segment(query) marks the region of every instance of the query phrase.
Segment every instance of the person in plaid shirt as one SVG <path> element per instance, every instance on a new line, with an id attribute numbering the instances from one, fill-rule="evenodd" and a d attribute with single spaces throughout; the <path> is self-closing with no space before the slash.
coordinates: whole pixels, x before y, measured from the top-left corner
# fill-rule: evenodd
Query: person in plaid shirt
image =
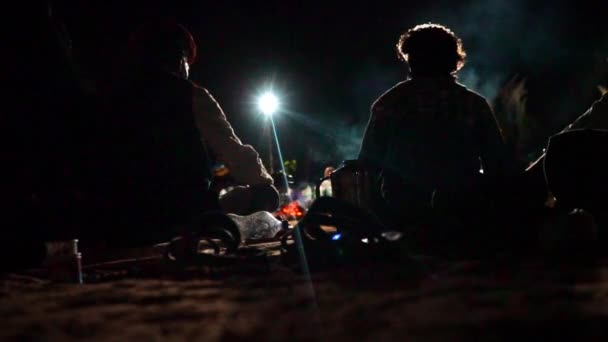
<path id="1" fill-rule="evenodd" d="M 378 175 L 378 190 L 390 210 L 399 216 L 400 221 L 418 223 L 446 209 L 464 211 L 468 207 L 475 207 L 472 202 L 479 201 L 481 189 L 490 189 L 501 181 L 514 166 L 504 143 L 500 128 L 488 103 L 482 96 L 457 83 L 456 74 L 463 65 L 466 55 L 460 39 L 449 29 L 441 25 L 429 23 L 417 26 L 402 34 L 397 45 L 398 54 L 410 67 L 410 78 L 394 86 L 372 104 L 370 118 L 362 142 L 359 158 Z"/>

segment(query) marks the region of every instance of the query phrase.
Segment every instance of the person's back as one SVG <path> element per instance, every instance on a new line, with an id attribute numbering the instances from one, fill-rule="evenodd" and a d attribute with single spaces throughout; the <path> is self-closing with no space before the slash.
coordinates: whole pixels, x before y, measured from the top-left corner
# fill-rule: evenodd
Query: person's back
<path id="1" fill-rule="evenodd" d="M 210 164 L 192 113 L 192 95 L 196 88 L 191 82 L 166 72 L 150 70 L 135 76 L 129 85 L 111 99 L 111 106 L 113 122 L 110 135 L 114 161 L 112 174 L 116 176 L 111 187 L 117 190 L 113 197 L 119 198 L 124 209 L 128 211 L 130 216 L 156 220 L 160 223 L 177 223 L 205 209 L 209 210 L 212 205 L 209 201 Z"/>
<path id="2" fill-rule="evenodd" d="M 530 167 L 531 172 L 541 172 L 551 193 L 557 200 L 557 207 L 563 210 L 582 209 L 590 211 L 596 218 L 602 227 L 608 225 L 608 218 L 605 201 L 605 197 L 608 192 L 608 186 L 605 181 L 607 170 L 602 159 L 605 152 L 608 147 L 608 95 L 604 94 L 599 100 L 595 101 L 589 109 L 561 132 L 549 138 L 546 153 Z M 603 233 L 601 237 L 605 239 L 607 234 Z"/>
<path id="3" fill-rule="evenodd" d="M 187 79 L 189 67 L 196 55 L 196 46 L 190 33 L 180 25 L 169 22 L 141 26 L 130 38 L 129 59 L 124 61 L 125 69 L 108 94 L 104 117 L 97 129 L 99 157 L 95 165 L 97 194 L 100 200 L 101 226 L 89 238 L 94 240 L 100 238 L 116 243 L 135 244 L 161 241 L 170 238 L 170 228 L 182 224 L 206 210 L 218 209 L 209 190 L 210 164 L 193 112 L 193 95 L 199 88 Z"/>
<path id="4" fill-rule="evenodd" d="M 402 83 L 392 90 L 393 94 L 388 94 L 381 98 L 374 107 L 374 111 L 388 117 L 382 119 L 387 121 L 389 146 L 385 158 L 384 177 L 387 181 L 400 180 L 420 188 L 427 187 L 433 188 L 443 185 L 454 185 L 465 182 L 469 182 L 479 177 L 482 166 L 481 156 L 486 154 L 482 142 L 483 134 L 488 127 L 483 127 L 489 119 L 484 99 L 458 84 L 453 79 L 419 78 Z M 388 97 L 394 96 L 394 102 L 390 103 Z"/>

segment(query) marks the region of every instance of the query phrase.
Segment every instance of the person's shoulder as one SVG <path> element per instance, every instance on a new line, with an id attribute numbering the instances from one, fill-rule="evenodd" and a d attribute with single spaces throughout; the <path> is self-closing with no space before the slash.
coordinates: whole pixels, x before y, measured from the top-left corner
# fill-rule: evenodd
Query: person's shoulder
<path id="1" fill-rule="evenodd" d="M 202 93 L 206 94 L 210 94 L 208 90 L 204 87 L 190 80 L 186 80 L 190 85 L 193 89 L 194 92 Z"/>
<path id="2" fill-rule="evenodd" d="M 582 128 L 586 128 L 601 129 L 605 130 L 608 129 L 608 92 L 600 98 L 594 102 L 590 108 L 573 123 L 570 127 L 575 126 Z"/>
<path id="3" fill-rule="evenodd" d="M 603 109 L 604 110 L 608 110 L 608 92 L 604 94 L 603 95 L 599 100 L 598 100 L 594 102 L 593 106 L 599 107 Z"/>
<path id="4" fill-rule="evenodd" d="M 195 97 L 207 99 L 212 101 L 215 102 L 215 99 L 207 88 L 200 85 L 192 81 L 188 80 L 186 80 L 189 84 L 192 89 L 193 95 Z"/>
<path id="5" fill-rule="evenodd" d="M 454 82 L 455 86 L 463 93 L 463 96 L 467 97 L 467 99 L 476 104 L 479 104 L 488 105 L 488 101 L 484 96 L 477 92 L 458 82 Z"/>
<path id="6" fill-rule="evenodd" d="M 372 113 L 379 113 L 390 107 L 401 99 L 411 86 L 411 80 L 407 80 L 398 83 L 380 96 L 379 98 L 374 101 L 371 107 Z"/>
<path id="7" fill-rule="evenodd" d="M 467 87 L 467 86 L 458 82 L 454 82 L 454 86 L 457 87 L 458 91 L 462 92 L 462 96 L 466 99 L 466 101 L 476 107 L 490 107 L 489 101 L 482 95 L 476 91 Z"/>

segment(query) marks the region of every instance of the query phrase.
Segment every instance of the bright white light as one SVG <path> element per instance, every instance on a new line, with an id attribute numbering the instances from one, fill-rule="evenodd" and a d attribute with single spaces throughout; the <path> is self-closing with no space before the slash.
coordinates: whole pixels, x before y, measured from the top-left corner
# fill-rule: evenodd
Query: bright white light
<path id="1" fill-rule="evenodd" d="M 259 108 L 264 115 L 270 116 L 274 114 L 278 108 L 279 104 L 277 97 L 273 94 L 269 92 L 267 92 L 260 97 L 258 103 Z"/>

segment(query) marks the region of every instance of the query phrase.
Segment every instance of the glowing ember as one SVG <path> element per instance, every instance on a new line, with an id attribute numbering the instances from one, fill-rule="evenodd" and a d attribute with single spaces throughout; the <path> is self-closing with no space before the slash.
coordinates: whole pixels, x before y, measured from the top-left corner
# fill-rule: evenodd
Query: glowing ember
<path id="1" fill-rule="evenodd" d="M 304 209 L 299 205 L 297 201 L 293 201 L 281 207 L 278 214 L 282 216 L 298 219 L 302 217 L 304 214 Z"/>

